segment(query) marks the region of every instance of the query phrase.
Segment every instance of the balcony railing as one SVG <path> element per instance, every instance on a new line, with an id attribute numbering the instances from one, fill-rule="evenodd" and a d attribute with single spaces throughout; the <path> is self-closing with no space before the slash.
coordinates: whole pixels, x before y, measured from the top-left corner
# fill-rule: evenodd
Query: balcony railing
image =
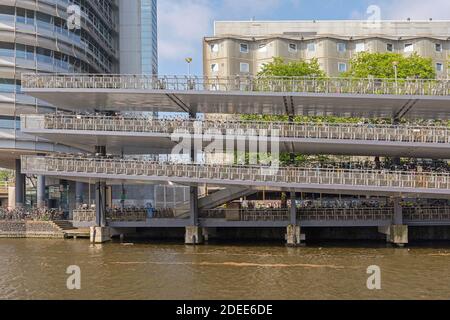
<path id="1" fill-rule="evenodd" d="M 231 133 L 246 136 L 273 136 L 289 138 L 310 139 L 355 140 L 421 143 L 450 143 L 450 128 L 445 127 L 397 125 L 348 124 L 328 124 L 274 122 L 242 121 L 195 121 L 186 119 L 180 120 L 166 120 L 138 118 L 96 116 L 55 115 L 31 115 L 21 116 L 21 127 L 27 129 L 66 130 L 93 131 L 120 132 L 158 133 L 169 135 L 175 133 L 198 134 L 212 133 L 226 135 Z"/>
<path id="2" fill-rule="evenodd" d="M 167 91 L 187 91 L 242 92 L 266 92 L 299 93 L 335 94 L 404 95 L 449 96 L 449 80 L 428 80 L 416 79 L 412 80 L 378 79 L 332 78 L 280 77 L 261 77 L 245 76 L 223 77 L 202 77 L 168 76 L 120 75 L 81 75 L 59 74 L 55 75 L 45 74 L 22 74 L 22 85 L 24 89 L 123 89 Z"/>
<path id="3" fill-rule="evenodd" d="M 366 187 L 376 190 L 380 188 L 403 189 L 414 191 L 421 189 L 438 190 L 450 193 L 450 174 L 446 173 L 399 171 L 392 171 L 384 169 L 376 170 L 365 170 L 329 168 L 286 167 L 274 168 L 255 166 L 187 164 L 182 164 L 141 160 L 129 160 L 79 157 L 75 156 L 65 157 L 57 157 L 22 156 L 22 172 L 37 174 L 64 174 L 64 173 L 95 176 L 96 175 L 108 175 L 114 178 L 118 176 L 127 176 L 146 179 L 180 181 L 187 179 L 198 182 L 203 181 L 226 184 L 231 182 L 264 184 L 274 186 L 280 185 L 284 186 L 292 184 L 341 186 L 358 188 Z"/>

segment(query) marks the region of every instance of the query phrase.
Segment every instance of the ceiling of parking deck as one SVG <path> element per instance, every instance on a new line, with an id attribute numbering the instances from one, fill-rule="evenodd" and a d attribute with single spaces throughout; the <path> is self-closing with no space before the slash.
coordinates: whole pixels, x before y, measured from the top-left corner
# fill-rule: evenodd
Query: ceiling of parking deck
<path id="1" fill-rule="evenodd" d="M 369 156 L 380 156 L 403 157 L 422 158 L 445 159 L 450 158 L 450 148 L 445 144 L 402 143 L 390 142 L 345 140 L 280 138 L 279 152 L 291 152 L 303 154 L 323 154 Z M 63 130 L 35 130 L 28 132 L 24 128 L 25 132 L 65 145 L 88 151 L 93 152 L 98 145 L 106 146 L 107 153 L 119 155 L 123 152 L 127 154 L 169 154 L 176 145 L 176 141 L 172 141 L 170 135 L 162 134 L 127 132 L 98 132 Z M 217 141 L 211 140 L 203 141 L 203 149 L 212 143 L 217 147 Z M 223 147 L 226 151 L 226 141 L 223 139 Z M 249 140 L 257 142 L 254 137 Z M 247 151 L 249 141 L 246 144 Z M 268 146 L 270 150 L 270 141 Z"/>
<path id="2" fill-rule="evenodd" d="M 366 95 L 326 94 L 312 94 L 294 93 L 287 96 L 282 93 L 236 92 L 217 92 L 207 91 L 203 92 L 131 90 L 113 90 L 103 89 L 99 90 L 69 89 L 27 89 L 28 94 L 46 101 L 61 108 L 77 111 L 107 110 L 116 111 L 195 112 L 208 113 L 247 114 L 283 114 L 294 113 L 300 115 L 328 115 L 371 117 L 385 117 L 390 118 L 396 115 L 402 115 L 408 118 L 435 119 L 450 119 L 450 97 Z"/>
<path id="3" fill-rule="evenodd" d="M 333 194 L 352 195 L 375 196 L 382 196 L 403 197 L 421 199 L 448 199 L 448 194 L 445 194 L 446 190 L 441 193 L 429 191 L 431 193 L 410 191 L 405 192 L 395 191 L 383 191 L 368 190 L 363 187 L 357 187 L 350 189 L 341 188 L 339 185 L 333 186 L 311 185 L 307 187 L 298 188 L 294 186 L 290 186 L 289 188 L 273 186 L 248 185 L 249 189 L 272 191 L 285 191 L 290 192 L 294 190 L 298 192 L 311 193 Z M 44 174 L 48 177 L 53 177 L 66 180 L 83 182 L 93 184 L 99 181 L 105 181 L 107 185 L 120 185 L 123 183 L 128 185 L 145 184 L 169 185 L 197 186 L 206 184 L 203 182 L 187 181 L 174 183 L 168 178 L 161 177 L 157 179 L 146 179 L 142 177 L 135 176 L 128 179 L 103 179 L 95 178 L 91 173 L 92 177 L 78 177 L 71 175 L 58 174 L 60 175 Z M 220 184 L 208 182 L 208 186 L 212 187 L 216 186 L 225 188 L 235 186 L 222 181 Z M 241 186 L 243 182 L 236 182 Z"/>

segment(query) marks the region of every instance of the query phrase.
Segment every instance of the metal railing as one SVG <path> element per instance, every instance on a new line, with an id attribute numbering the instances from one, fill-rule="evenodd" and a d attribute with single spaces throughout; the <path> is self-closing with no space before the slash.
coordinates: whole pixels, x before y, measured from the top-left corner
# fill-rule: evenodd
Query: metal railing
<path id="1" fill-rule="evenodd" d="M 290 217 L 288 209 L 212 209 L 210 210 L 205 210 L 200 213 L 200 218 L 207 219 L 223 219 L 231 221 L 289 221 Z"/>
<path id="2" fill-rule="evenodd" d="M 394 208 L 386 207 L 381 208 L 306 208 L 297 210 L 299 220 L 306 221 L 377 221 L 392 220 L 394 213 Z"/>
<path id="3" fill-rule="evenodd" d="M 408 207 L 404 207 L 403 210 L 404 219 L 408 221 L 417 221 L 415 220 L 422 221 L 450 221 L 450 207 L 446 206 L 440 207 L 414 207 L 412 208 Z"/>
<path id="4" fill-rule="evenodd" d="M 363 187 L 369 187 L 374 189 L 383 188 L 408 189 L 412 191 L 419 191 L 415 189 L 432 189 L 450 192 L 450 173 L 399 171 L 393 171 L 384 169 L 376 170 L 366 170 L 327 168 L 287 167 L 273 168 L 257 166 L 186 164 L 140 160 L 131 160 L 79 157 L 74 155 L 69 157 L 51 156 L 47 157 L 31 156 L 22 156 L 22 171 L 35 174 L 61 174 L 65 173 L 95 176 L 96 174 L 108 175 L 114 178 L 118 176 L 130 176 L 165 180 L 180 181 L 187 179 L 194 181 L 209 181 L 213 183 L 225 184 L 231 182 L 264 184 L 273 186 L 290 184 L 342 186 L 358 188 Z"/>
<path id="5" fill-rule="evenodd" d="M 73 218 L 72 218 L 74 222 L 95 222 L 96 218 L 96 214 L 95 209 L 75 209 L 77 210 L 73 210 Z"/>
<path id="6" fill-rule="evenodd" d="M 297 219 L 301 221 L 392 221 L 394 216 L 394 207 L 375 207 L 373 208 L 302 208 L 297 209 Z M 208 219 L 226 219 L 229 214 L 237 213 L 240 221 L 290 221 L 290 209 L 213 209 L 202 211 L 199 218 Z M 450 207 L 444 206 L 440 207 L 403 207 L 403 216 L 405 221 L 450 221 Z"/>
<path id="7" fill-rule="evenodd" d="M 304 123 L 282 122 L 246 121 L 233 120 L 227 121 L 214 121 L 210 120 L 198 121 L 186 119 L 160 119 L 100 116 L 62 115 L 47 114 L 49 115 L 21 115 L 21 128 L 28 129 L 93 131 L 118 132 L 172 134 L 176 133 L 195 134 L 220 134 L 225 135 L 229 134 L 247 136 L 271 136 L 306 139 L 358 140 L 396 142 L 433 143 L 450 143 L 450 128 L 438 126 L 390 125 L 358 124 Z"/>
<path id="8" fill-rule="evenodd" d="M 114 222 L 142 222 L 147 220 L 148 213 L 146 209 L 144 208 L 126 208 L 122 210 L 120 209 L 108 209 L 106 213 L 106 217 L 107 221 Z"/>
<path id="9" fill-rule="evenodd" d="M 219 77 L 159 76 L 131 75 L 110 75 L 36 74 L 22 74 L 22 88 L 27 89 L 123 89 L 169 91 L 212 91 L 269 92 L 304 93 L 339 94 L 366 94 L 389 95 L 410 95 L 449 96 L 449 80 L 435 80 L 410 79 L 412 80 L 341 78 L 271 77 L 245 76 Z"/>

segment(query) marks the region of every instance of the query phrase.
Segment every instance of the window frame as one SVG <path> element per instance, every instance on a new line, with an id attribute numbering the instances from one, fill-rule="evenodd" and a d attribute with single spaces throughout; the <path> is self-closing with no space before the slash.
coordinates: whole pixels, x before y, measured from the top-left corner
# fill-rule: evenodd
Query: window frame
<path id="1" fill-rule="evenodd" d="M 356 53 L 365 52 L 366 50 L 366 46 L 365 42 L 359 42 L 355 43 L 355 51 Z M 360 50 L 361 48 L 358 49 L 358 46 L 361 46 L 362 44 L 362 50 Z"/>
<path id="2" fill-rule="evenodd" d="M 219 64 L 217 63 L 211 63 L 210 68 L 211 72 L 214 73 L 218 73 L 220 70 Z M 215 66 L 217 67 L 217 70 L 213 70 L 216 69 L 212 67 Z"/>
<path id="3" fill-rule="evenodd" d="M 297 53 L 298 51 L 298 44 L 294 43 L 292 43 L 292 42 L 288 44 L 288 51 L 292 53 Z M 292 47 L 291 49 L 291 46 L 295 46 L 294 50 Z"/>
<path id="4" fill-rule="evenodd" d="M 394 44 L 392 43 L 386 43 L 386 51 L 389 52 L 394 52 Z M 389 50 L 389 47 L 391 47 L 391 50 Z"/>
<path id="5" fill-rule="evenodd" d="M 240 69 L 240 73 L 250 73 L 250 64 L 246 62 L 240 62 L 240 63 L 239 67 L 240 65 L 239 71 Z M 243 71 L 242 66 L 245 65 L 247 66 L 247 70 L 249 71 Z"/>
<path id="6" fill-rule="evenodd" d="M 249 44 L 247 43 L 240 43 L 239 45 L 240 53 L 243 53 L 248 54 L 250 49 L 249 46 Z M 246 46 L 246 50 L 244 52 L 243 49 L 242 50 L 243 46 Z"/>
<path id="7" fill-rule="evenodd" d="M 316 52 L 316 43 L 314 42 L 308 42 L 307 45 L 307 52 Z M 313 50 L 310 50 L 311 48 L 312 45 Z"/>
<path id="8" fill-rule="evenodd" d="M 405 43 L 404 46 L 404 53 L 409 53 L 414 52 L 414 44 L 412 43 Z M 409 49 L 410 48 L 412 49 Z"/>
<path id="9" fill-rule="evenodd" d="M 210 52 L 213 53 L 218 53 L 220 48 L 219 49 L 219 44 L 217 43 L 213 43 L 215 44 L 210 44 Z M 217 49 L 218 50 L 214 50 L 215 46 Z"/>
<path id="10" fill-rule="evenodd" d="M 348 52 L 347 51 L 347 44 L 344 42 L 338 42 L 337 45 L 337 52 L 342 53 Z M 343 46 L 343 50 L 340 50 L 341 45 Z"/>
<path id="11" fill-rule="evenodd" d="M 338 72 L 343 73 L 343 72 L 347 72 L 348 68 L 347 63 L 343 62 L 338 62 Z M 341 67 L 340 69 L 341 66 L 345 66 L 345 70 L 341 71 Z"/>

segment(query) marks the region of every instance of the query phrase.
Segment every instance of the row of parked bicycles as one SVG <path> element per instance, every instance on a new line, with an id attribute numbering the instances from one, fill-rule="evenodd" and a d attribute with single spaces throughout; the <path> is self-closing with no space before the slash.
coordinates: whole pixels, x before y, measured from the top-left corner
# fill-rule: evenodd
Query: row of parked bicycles
<path id="1" fill-rule="evenodd" d="M 65 215 L 62 211 L 55 209 L 44 209 L 36 208 L 32 209 L 22 208 L 10 209 L 4 208 L 0 208 L 0 220 L 13 221 L 27 220 L 30 221 L 47 221 L 64 220 Z"/>

